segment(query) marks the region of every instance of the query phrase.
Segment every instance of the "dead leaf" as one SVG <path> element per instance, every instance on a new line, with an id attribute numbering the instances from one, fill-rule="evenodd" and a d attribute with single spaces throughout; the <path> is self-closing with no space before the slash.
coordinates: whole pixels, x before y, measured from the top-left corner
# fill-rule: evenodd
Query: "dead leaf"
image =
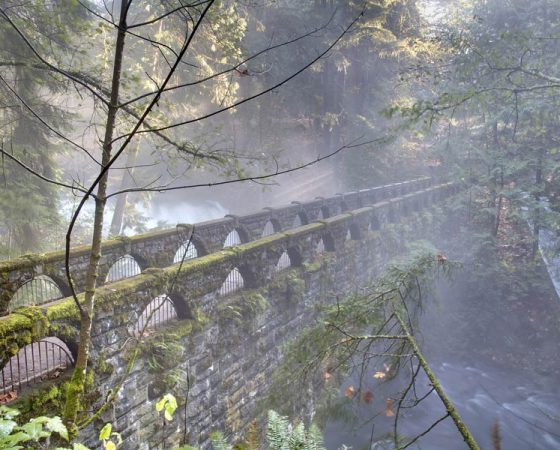
<path id="1" fill-rule="evenodd" d="M 0 394 L 0 404 L 5 404 L 9 403 L 14 400 L 17 399 L 18 396 L 16 391 L 9 391 L 9 392 L 2 394 Z"/>
<path id="2" fill-rule="evenodd" d="M 327 372 L 325 372 L 323 376 L 323 377 L 325 381 L 329 381 L 330 380 L 332 376 L 331 373 Z"/>
<path id="3" fill-rule="evenodd" d="M 436 256 L 438 263 L 443 264 L 447 261 L 447 259 L 444 255 L 440 254 L 439 254 Z"/>
<path id="4" fill-rule="evenodd" d="M 349 386 L 345 389 L 344 393 L 345 397 L 350 398 L 354 397 L 355 391 L 353 386 Z"/>
<path id="5" fill-rule="evenodd" d="M 368 390 L 368 391 L 365 392 L 362 397 L 363 401 L 367 404 L 371 403 L 374 398 L 374 396 L 372 392 Z"/>
<path id="6" fill-rule="evenodd" d="M 394 400 L 390 399 L 387 399 L 386 402 L 386 406 L 385 413 L 386 417 L 392 417 L 394 416 L 393 407 Z"/>

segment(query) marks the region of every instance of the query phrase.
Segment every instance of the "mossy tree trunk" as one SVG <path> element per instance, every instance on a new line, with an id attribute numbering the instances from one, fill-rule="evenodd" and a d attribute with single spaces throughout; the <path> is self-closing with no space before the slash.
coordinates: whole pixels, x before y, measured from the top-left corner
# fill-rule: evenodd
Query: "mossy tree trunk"
<path id="1" fill-rule="evenodd" d="M 463 421 L 459 413 L 443 389 L 438 379 L 429 366 L 421 351 L 415 339 L 410 332 L 405 322 L 398 312 L 396 305 L 394 305 L 394 314 L 398 322 L 407 341 L 411 347 L 420 365 L 426 374 L 434 390 L 442 402 L 448 414 L 452 419 L 457 429 L 461 435 L 464 441 L 470 450 L 481 450 L 468 428 Z"/>
<path id="2" fill-rule="evenodd" d="M 80 340 L 76 362 L 72 378 L 68 386 L 64 415 L 65 421 L 73 434 L 77 431 L 76 420 L 84 394 L 87 369 L 91 340 L 91 331 L 94 313 L 96 283 L 98 275 L 98 268 L 101 255 L 101 247 L 106 200 L 108 177 L 108 171 L 106 171 L 98 183 L 95 205 L 95 210 L 93 228 L 92 244 L 84 292 L 84 300 L 80 313 Z M 112 149 L 113 137 L 117 113 L 119 109 L 119 92 L 127 24 L 128 5 L 124 0 L 121 3 L 121 7 L 117 38 L 115 48 L 110 100 L 105 127 L 105 132 L 103 141 L 101 170 L 110 164 Z"/>

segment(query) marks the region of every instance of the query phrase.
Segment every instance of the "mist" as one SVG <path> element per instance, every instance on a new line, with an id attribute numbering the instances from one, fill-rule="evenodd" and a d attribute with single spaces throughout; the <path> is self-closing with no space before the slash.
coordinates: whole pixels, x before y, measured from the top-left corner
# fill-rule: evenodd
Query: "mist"
<path id="1" fill-rule="evenodd" d="M 53 403 L 73 439 L 101 448 L 112 435 L 92 443 L 99 424 L 83 417 L 83 408 L 109 424 L 106 408 L 131 407 L 134 422 L 161 400 L 183 421 L 180 438 L 154 420 L 146 448 L 166 448 L 166 442 L 211 448 L 210 432 L 245 448 L 276 448 L 266 438 L 267 412 L 277 408 L 279 428 L 287 440 L 301 431 L 301 448 L 308 448 L 560 449 L 559 422 L 560 214 L 560 14 L 556 0 L 407 0 L 354 2 L 341 0 L 163 1 L 2 1 L 0 5 L 0 320 L 14 336 L 2 343 L 0 404 L 14 405 L 26 420 L 45 411 L 24 409 L 35 382 L 73 382 Z M 187 329 L 208 347 L 208 369 L 216 379 L 193 389 L 200 398 L 223 399 L 211 412 L 190 413 L 192 351 L 182 353 L 177 366 L 157 368 L 173 388 L 153 388 L 132 407 L 123 391 L 144 368 L 119 362 L 111 371 L 104 364 L 134 343 L 134 356 L 144 348 L 152 371 L 161 348 L 152 343 L 176 338 Z M 238 392 L 230 397 L 232 383 L 219 371 L 230 363 L 217 336 L 233 322 L 240 330 L 224 339 L 243 348 L 272 332 L 274 346 L 257 345 L 241 366 Z M 24 373 L 20 357 L 34 369 L 42 342 L 56 347 L 60 360 L 43 373 Z M 137 432 L 115 423 L 127 450 L 140 442 Z M 139 317 L 142 327 L 128 323 L 125 342 L 103 334 Z M 143 307 L 131 312 L 118 311 L 121 291 Z M 12 329 L 19 314 L 34 324 L 29 330 Z M 101 310 L 95 302 L 115 292 L 115 303 Z M 286 301 L 270 308 L 269 298 L 279 295 Z M 288 393 L 275 387 L 283 372 Z M 259 376 L 250 371 L 267 361 Z M 201 285 L 185 288 L 191 276 Z"/>

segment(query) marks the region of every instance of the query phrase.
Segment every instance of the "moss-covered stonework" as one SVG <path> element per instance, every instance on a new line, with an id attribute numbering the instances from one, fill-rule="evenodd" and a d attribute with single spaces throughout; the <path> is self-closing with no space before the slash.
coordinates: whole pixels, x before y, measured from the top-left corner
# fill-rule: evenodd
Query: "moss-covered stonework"
<path id="1" fill-rule="evenodd" d="M 87 405 L 82 405 L 82 409 L 95 409 L 107 396 L 109 391 L 121 383 L 137 341 L 134 331 L 136 321 L 150 301 L 160 295 L 168 294 L 178 309 L 179 319 L 142 338 L 140 349 L 114 405 L 103 415 L 124 438 L 123 450 L 160 448 L 164 438 L 168 449 L 180 445 L 183 435 L 190 436 L 190 444 L 209 449 L 209 432 L 219 429 L 238 435 L 256 416 L 256 399 L 266 392 L 268 380 L 281 359 L 283 346 L 317 318 L 319 306 L 356 291 L 370 282 L 390 258 L 403 249 L 407 241 L 429 236 L 438 224 L 437 215 L 411 212 L 401 205 L 395 211 L 397 223 L 390 224 L 383 209 L 388 205 L 377 192 L 369 197 L 372 206 L 241 245 L 160 269 L 149 269 L 139 276 L 100 287 L 96 294 L 96 316 L 92 331 L 93 341 Z M 63 299 L 42 308 L 26 308 L 0 319 L 0 349 L 3 355 L 12 355 L 25 344 L 49 335 L 56 335 L 69 344 L 76 343 L 79 320 L 78 310 L 72 299 Z M 62 383 L 52 382 L 22 396 L 20 400 L 27 410 L 34 413 L 51 412 L 62 404 L 68 382 L 61 378 Z M 176 413 L 173 426 L 162 427 L 153 403 L 165 392 L 173 392 L 182 406 Z M 239 268 L 245 279 L 245 289 L 226 296 L 217 294 L 221 284 L 234 267 Z M 276 265 L 281 254 L 288 250 L 301 259 L 301 265 L 278 271 Z M 92 448 L 98 447 L 96 422 L 81 432 L 80 440 Z M 317 241 L 328 235 L 337 251 L 315 255 Z M 363 231 L 359 240 L 346 239 L 348 223 L 361 220 Z M 373 214 L 380 216 L 380 230 L 368 232 L 367 226 Z M 401 198 L 402 205 L 426 197 L 426 190 Z M 150 242 L 151 236 L 133 241 L 119 240 L 122 248 Z M 242 218 L 229 219 L 207 225 L 220 230 Z M 290 215 L 302 205 L 286 208 Z M 438 189 L 447 194 L 452 190 L 445 186 Z M 263 219 L 261 214 L 251 218 L 255 221 Z M 367 193 L 360 193 L 363 199 L 368 199 Z M 169 238 L 164 232 L 159 238 Z"/>
<path id="2" fill-rule="evenodd" d="M 263 211 L 242 216 L 233 216 L 192 225 L 178 225 L 176 229 L 161 230 L 130 237 L 122 236 L 103 242 L 99 273 L 103 275 L 98 282 L 103 283 L 111 265 L 124 255 L 132 255 L 144 270 L 147 267 L 165 267 L 171 264 L 176 252 L 193 229 L 199 255 L 218 252 L 223 246 L 224 238 L 234 228 L 242 229 L 250 242 L 259 239 L 267 222 L 272 221 L 283 230 L 289 230 L 297 213 L 313 219 L 322 208 L 327 208 L 333 217 L 320 221 L 322 226 L 336 228 L 337 224 L 343 224 L 354 211 L 342 213 L 343 209 L 357 210 L 362 205 L 372 205 L 389 197 L 398 192 L 406 202 L 409 196 L 413 202 L 418 196 L 416 192 L 426 190 L 435 192 L 430 179 L 424 178 L 390 185 L 377 187 L 321 199 L 291 205 L 280 208 L 265 208 Z M 59 284 L 64 295 L 69 295 L 69 289 L 65 282 L 65 251 L 58 251 L 44 254 L 26 255 L 13 260 L 0 262 L 0 316 L 8 312 L 8 305 L 15 291 L 26 281 L 40 274 L 51 276 Z M 89 256 L 89 246 L 80 246 L 72 249 L 70 254 L 73 282 L 79 292 L 83 289 Z M 290 232 L 285 236 L 289 240 L 296 237 L 298 233 L 310 231 L 304 227 L 294 233 Z M 246 251 L 252 250 L 247 246 Z"/>

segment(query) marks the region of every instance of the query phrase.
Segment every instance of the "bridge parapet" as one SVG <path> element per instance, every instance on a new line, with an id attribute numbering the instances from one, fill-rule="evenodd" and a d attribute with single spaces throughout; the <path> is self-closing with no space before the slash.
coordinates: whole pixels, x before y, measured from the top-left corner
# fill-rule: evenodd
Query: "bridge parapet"
<path id="1" fill-rule="evenodd" d="M 98 285 L 103 285 L 112 278 L 107 275 L 117 262 L 127 258 L 134 261 L 138 266 L 132 269 L 125 267 L 120 272 L 128 272 L 129 276 L 151 267 L 165 267 L 173 263 L 179 249 L 190 240 L 190 245 L 196 252 L 190 252 L 188 257 L 201 256 L 221 250 L 228 235 L 236 229 L 242 244 L 261 238 L 268 223 L 273 232 L 285 231 L 298 226 L 337 215 L 344 211 L 352 210 L 403 194 L 422 190 L 431 186 L 432 180 L 428 178 L 412 180 L 303 202 L 297 202 L 282 207 L 266 208 L 262 211 L 241 216 L 229 215 L 224 218 L 195 224 L 181 224 L 173 229 L 150 232 L 129 237 L 122 236 L 103 242 L 99 271 Z M 70 294 L 65 273 L 65 251 L 60 251 L 43 254 L 28 255 L 12 260 L 0 262 L 0 316 L 10 312 L 10 302 L 20 288 L 40 276 L 49 277 L 60 290 L 59 298 Z M 84 289 L 86 272 L 89 261 L 89 245 L 74 247 L 70 253 L 70 263 L 73 281 L 78 293 Z"/>

